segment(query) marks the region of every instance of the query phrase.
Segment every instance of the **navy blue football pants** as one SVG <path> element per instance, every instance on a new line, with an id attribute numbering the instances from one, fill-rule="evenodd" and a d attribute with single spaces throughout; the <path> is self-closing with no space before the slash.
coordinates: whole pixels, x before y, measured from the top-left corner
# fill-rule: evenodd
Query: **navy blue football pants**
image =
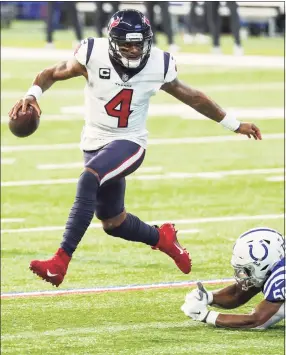
<path id="1" fill-rule="evenodd" d="M 97 150 L 93 151 L 84 151 L 84 157 L 85 167 L 88 167 L 94 170 L 98 174 L 100 181 L 100 186 L 98 190 L 95 212 L 96 217 L 101 220 L 105 220 L 119 215 L 124 209 L 124 201 L 126 184 L 125 177 L 138 169 L 144 160 L 145 154 L 145 149 L 133 142 L 126 140 L 116 140 Z"/>

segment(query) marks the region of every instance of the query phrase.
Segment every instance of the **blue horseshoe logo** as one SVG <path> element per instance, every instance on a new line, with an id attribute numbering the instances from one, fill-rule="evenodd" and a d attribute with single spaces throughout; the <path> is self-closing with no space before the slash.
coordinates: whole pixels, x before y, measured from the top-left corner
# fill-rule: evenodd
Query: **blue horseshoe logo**
<path id="1" fill-rule="evenodd" d="M 263 242 L 265 241 L 261 240 L 260 241 L 261 244 L 264 249 L 265 253 L 262 258 L 258 258 L 253 255 L 253 245 L 251 244 L 247 245 L 249 246 L 249 252 L 250 256 L 253 260 L 257 262 L 258 261 L 262 261 L 266 259 L 268 255 L 268 251 L 267 247 Z"/>

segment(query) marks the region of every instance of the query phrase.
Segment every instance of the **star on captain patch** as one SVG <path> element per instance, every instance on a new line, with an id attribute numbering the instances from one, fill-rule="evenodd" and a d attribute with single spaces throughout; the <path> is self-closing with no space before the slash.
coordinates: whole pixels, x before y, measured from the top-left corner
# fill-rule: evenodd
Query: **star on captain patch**
<path id="1" fill-rule="evenodd" d="M 121 78 L 123 82 L 125 82 L 129 80 L 129 76 L 127 74 L 123 74 Z"/>

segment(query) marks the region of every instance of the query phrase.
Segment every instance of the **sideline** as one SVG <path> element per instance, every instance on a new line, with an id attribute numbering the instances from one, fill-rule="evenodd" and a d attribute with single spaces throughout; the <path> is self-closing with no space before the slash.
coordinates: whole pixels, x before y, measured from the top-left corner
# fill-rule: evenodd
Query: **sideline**
<path id="1" fill-rule="evenodd" d="M 259 175 L 277 174 L 281 174 L 284 172 L 284 168 L 273 168 L 269 169 L 263 169 L 241 170 L 218 171 L 206 172 L 174 172 L 155 174 L 138 175 L 136 174 L 125 177 L 129 181 L 152 181 L 165 180 L 194 179 L 192 178 L 201 179 L 220 179 L 224 177 L 231 176 Z M 65 179 L 58 179 L 36 180 L 5 181 L 1 183 L 1 187 L 8 187 L 31 186 L 54 185 L 63 184 L 74 184 L 78 182 L 78 178 L 67 178 Z"/>

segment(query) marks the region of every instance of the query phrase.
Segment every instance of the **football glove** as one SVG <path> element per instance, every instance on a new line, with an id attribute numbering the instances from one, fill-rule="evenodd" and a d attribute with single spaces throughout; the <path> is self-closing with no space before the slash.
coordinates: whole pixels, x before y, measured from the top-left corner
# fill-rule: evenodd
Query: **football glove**
<path id="1" fill-rule="evenodd" d="M 204 287 L 201 282 L 197 282 L 197 288 L 192 291 L 186 295 L 185 299 L 185 303 L 182 305 L 181 309 L 185 314 L 187 316 L 191 317 L 193 320 L 204 321 L 208 313 L 207 305 L 208 305 L 212 302 L 213 298 L 212 293 L 207 291 Z"/>

